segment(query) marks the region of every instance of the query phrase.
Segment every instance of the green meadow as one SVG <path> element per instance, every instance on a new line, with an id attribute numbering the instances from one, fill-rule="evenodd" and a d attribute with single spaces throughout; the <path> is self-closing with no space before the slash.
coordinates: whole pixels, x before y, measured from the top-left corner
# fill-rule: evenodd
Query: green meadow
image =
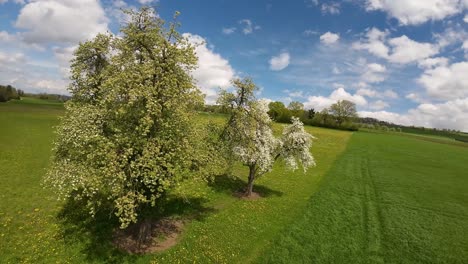
<path id="1" fill-rule="evenodd" d="M 76 203 L 57 200 L 54 190 L 43 188 L 42 179 L 49 165 L 55 126 L 64 110 L 61 103 L 28 98 L 0 104 L 0 263 L 468 263 L 468 144 L 460 143 L 454 144 L 449 140 L 381 133 L 349 132 L 312 127 L 305 128 L 316 137 L 312 151 L 318 165 L 305 173 L 301 170 L 289 171 L 281 162 L 276 164 L 273 171 L 259 179 L 254 187 L 263 197 L 256 200 L 244 200 L 232 196 L 246 183 L 247 169 L 237 165 L 230 176 L 220 176 L 208 184 L 197 182 L 186 182 L 184 196 L 175 192 L 170 194 L 161 211 L 161 216 L 185 220 L 185 225 L 176 245 L 160 253 L 145 255 L 130 255 L 113 248 L 112 233 L 118 223 L 113 222 L 108 214 L 99 214 L 93 219 Z M 214 120 L 223 121 L 223 116 L 200 114 L 201 121 Z M 282 125 L 275 123 L 274 131 L 279 133 Z"/>

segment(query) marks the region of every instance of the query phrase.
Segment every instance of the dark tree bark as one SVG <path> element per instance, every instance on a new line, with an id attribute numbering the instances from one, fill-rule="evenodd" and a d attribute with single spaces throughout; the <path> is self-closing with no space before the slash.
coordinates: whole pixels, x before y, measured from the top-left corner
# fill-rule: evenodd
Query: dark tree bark
<path id="1" fill-rule="evenodd" d="M 251 196 L 253 190 L 253 186 L 255 178 L 256 165 L 254 163 L 253 165 L 249 165 L 249 175 L 247 188 L 245 192 L 245 196 L 247 197 Z"/>

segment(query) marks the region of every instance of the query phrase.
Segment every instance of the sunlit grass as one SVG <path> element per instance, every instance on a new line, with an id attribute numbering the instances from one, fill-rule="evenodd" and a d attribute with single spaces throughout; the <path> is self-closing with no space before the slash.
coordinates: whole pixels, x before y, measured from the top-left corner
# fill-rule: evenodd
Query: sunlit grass
<path id="1" fill-rule="evenodd" d="M 467 166 L 468 148 L 464 147 L 432 142 L 390 134 L 356 133 L 351 139 L 347 149 L 328 173 L 315 195 L 310 199 L 306 208 L 301 216 L 278 235 L 272 244 L 255 262 L 269 263 L 465 263 L 468 259 L 468 181 Z"/>
<path id="2" fill-rule="evenodd" d="M 266 197 L 253 201 L 240 200 L 231 195 L 244 186 L 248 170 L 240 166 L 235 169 L 230 177 L 220 176 L 213 184 L 187 183 L 189 187 L 194 189 L 194 196 L 176 197 L 167 202 L 165 214 L 173 217 L 190 218 L 177 246 L 162 253 L 144 256 L 130 256 L 114 249 L 111 244 L 111 231 L 114 223 L 108 223 L 109 215 L 102 215 L 93 220 L 73 205 L 57 201 L 53 190 L 42 188 L 41 181 L 49 163 L 53 136 L 53 126 L 58 124 L 58 117 L 63 111 L 63 107 L 57 103 L 35 99 L 27 99 L 0 105 L 0 122 L 2 126 L 0 137 L 0 161 L 2 181 L 0 188 L 0 255 L 1 261 L 14 263 L 21 262 L 38 263 L 69 262 L 73 263 L 96 262 L 146 262 L 166 263 L 191 261 L 225 263 L 252 261 L 284 227 L 300 215 L 310 196 L 314 193 L 320 181 L 339 154 L 343 151 L 351 134 L 347 132 L 307 127 L 308 131 L 318 138 L 312 149 L 318 165 L 305 174 L 300 170 L 292 172 L 285 169 L 284 164 L 278 163 L 272 172 L 259 179 L 254 189 Z M 221 123 L 224 117 L 219 115 L 202 114 L 199 118 L 204 122 L 209 119 Z M 279 134 L 282 125 L 275 125 L 274 130 Z"/>

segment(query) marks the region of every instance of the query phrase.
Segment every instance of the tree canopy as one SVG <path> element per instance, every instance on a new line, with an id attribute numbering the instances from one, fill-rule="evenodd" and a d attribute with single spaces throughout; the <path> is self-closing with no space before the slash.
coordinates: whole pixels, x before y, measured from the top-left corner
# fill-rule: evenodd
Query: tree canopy
<path id="1" fill-rule="evenodd" d="M 281 138 L 274 137 L 271 127 L 272 121 L 268 114 L 268 105 L 266 101 L 258 100 L 255 97 L 254 92 L 257 88 L 250 78 L 233 80 L 233 85 L 236 89 L 236 93 L 222 92 L 219 101 L 222 105 L 230 106 L 232 110 L 230 118 L 226 126 L 223 136 L 228 145 L 233 157 L 240 161 L 249 168 L 248 184 L 245 193 L 246 196 L 251 196 L 253 189 L 254 180 L 260 176 L 271 170 L 274 163 L 278 158 L 282 157 L 292 169 L 296 169 L 298 164 L 302 164 L 304 170 L 315 164 L 309 149 L 310 149 L 312 141 L 312 136 L 304 131 L 302 122 L 298 118 L 292 117 L 292 124 L 285 128 Z"/>
<path id="2" fill-rule="evenodd" d="M 344 122 L 348 122 L 357 117 L 356 105 L 352 102 L 347 100 L 339 100 L 339 101 L 331 105 L 329 109 L 330 114 L 334 116 L 338 125 L 339 126 L 343 124 Z"/>
<path id="3" fill-rule="evenodd" d="M 178 22 L 166 23 L 149 8 L 143 8 L 139 11 L 126 11 L 131 20 L 121 28 L 121 35 L 100 34 L 91 40 L 80 44 L 71 65 L 71 84 L 69 88 L 72 98 L 65 104 L 66 112 L 57 131 L 58 136 L 55 142 L 53 165 L 45 179 L 61 196 L 85 200 L 92 215 L 102 204 L 109 203 L 123 228 L 137 221 L 146 208 L 157 206 L 159 199 L 179 181 L 194 174 L 194 170 L 199 170 L 202 164 L 197 158 L 204 155 L 194 155 L 198 148 L 192 123 L 194 106 L 202 102 L 202 97 L 189 72 L 196 66 L 197 60 L 193 46 L 177 31 Z"/>

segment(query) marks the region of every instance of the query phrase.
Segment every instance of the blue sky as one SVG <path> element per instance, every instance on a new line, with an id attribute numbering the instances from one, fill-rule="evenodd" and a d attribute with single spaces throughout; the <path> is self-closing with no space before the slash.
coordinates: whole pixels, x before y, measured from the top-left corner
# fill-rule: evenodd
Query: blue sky
<path id="1" fill-rule="evenodd" d="M 234 77 L 251 76 L 260 88 L 258 97 L 288 103 L 293 100 L 303 102 L 306 107 L 320 110 L 341 99 L 346 99 L 356 103 L 359 114 L 401 124 L 456 129 L 468 131 L 468 0 L 374 0 L 336 1 L 314 0 L 282 1 L 258 0 L 254 1 L 174 0 L 131 0 L 0 0 L 0 82 L 33 92 L 65 93 L 68 80 L 68 62 L 76 45 L 100 32 L 110 31 L 116 34 L 123 18 L 118 8 L 136 8 L 142 4 L 156 5 L 159 16 L 170 20 L 175 11 L 180 11 L 181 30 L 193 43 L 198 43 L 199 68 L 193 74 L 201 90 L 206 93 L 208 102 L 214 102 L 218 88 L 229 88 L 229 80 Z"/>

